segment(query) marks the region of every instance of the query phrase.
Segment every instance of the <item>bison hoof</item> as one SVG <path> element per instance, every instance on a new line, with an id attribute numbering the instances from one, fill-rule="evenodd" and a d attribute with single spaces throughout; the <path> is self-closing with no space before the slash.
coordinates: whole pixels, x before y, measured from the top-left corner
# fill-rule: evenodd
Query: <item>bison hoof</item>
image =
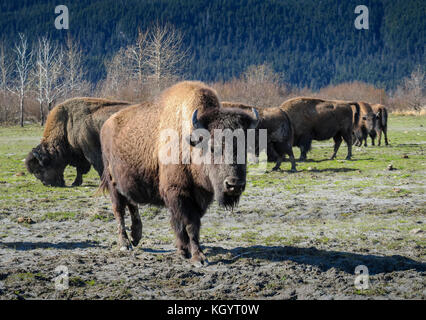
<path id="1" fill-rule="evenodd" d="M 188 250 L 184 249 L 178 249 L 177 252 L 176 252 L 179 257 L 186 259 L 190 258 L 190 254 L 189 254 Z"/>
<path id="2" fill-rule="evenodd" d="M 296 168 L 292 168 L 290 171 L 290 173 L 296 173 L 297 171 L 297 169 Z"/>
<path id="3" fill-rule="evenodd" d="M 271 171 L 275 171 L 280 172 L 283 170 L 279 167 L 275 167 L 271 169 L 273 170 Z"/>
<path id="4" fill-rule="evenodd" d="M 191 262 L 193 266 L 198 267 L 204 267 L 208 265 L 209 263 L 207 259 L 203 253 L 198 253 L 200 254 L 193 255 L 191 259 Z"/>
<path id="5" fill-rule="evenodd" d="M 141 239 L 142 235 L 142 225 L 135 227 L 132 224 L 131 235 L 131 242 L 133 246 L 137 246 Z"/>
<path id="6" fill-rule="evenodd" d="M 131 251 L 133 250 L 132 246 L 127 238 L 125 239 L 121 239 L 121 241 L 119 241 L 119 250 L 122 251 Z"/>
<path id="7" fill-rule="evenodd" d="M 124 246 L 121 246 L 119 250 L 122 252 L 132 251 L 133 249 L 131 245 L 126 246 L 122 245 Z"/>

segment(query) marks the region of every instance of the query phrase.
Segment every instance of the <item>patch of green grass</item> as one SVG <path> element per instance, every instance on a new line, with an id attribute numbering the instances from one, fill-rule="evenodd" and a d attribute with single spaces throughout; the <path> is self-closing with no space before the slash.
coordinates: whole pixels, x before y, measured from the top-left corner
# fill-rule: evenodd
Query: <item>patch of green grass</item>
<path id="1" fill-rule="evenodd" d="M 60 221 L 71 220 L 76 219 L 77 215 L 77 213 L 73 212 L 62 212 L 58 211 L 60 212 L 49 212 L 45 213 L 42 217 L 42 220 L 47 220 Z"/>

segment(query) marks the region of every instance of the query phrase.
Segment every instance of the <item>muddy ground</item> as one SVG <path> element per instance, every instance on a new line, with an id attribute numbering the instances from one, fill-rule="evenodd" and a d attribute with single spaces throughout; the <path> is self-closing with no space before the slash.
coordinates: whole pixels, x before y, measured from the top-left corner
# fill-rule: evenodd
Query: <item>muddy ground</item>
<path id="1" fill-rule="evenodd" d="M 249 174 L 247 187 L 238 207 L 232 212 L 213 205 L 202 219 L 201 241 L 210 263 L 207 267 L 195 268 L 188 261 L 176 256 L 168 214 L 165 209 L 140 206 L 143 223 L 143 240 L 131 253 L 118 251 L 115 223 L 108 198 L 93 195 L 99 181 L 93 169 L 85 178 L 82 186 L 75 188 L 46 188 L 25 170 L 22 160 L 27 152 L 38 143 L 42 129 L 35 125 L 24 129 L 13 127 L 0 129 L 0 299 L 257 299 L 426 299 L 425 144 L 426 138 L 425 117 L 392 116 L 390 120 L 390 146 L 355 148 L 353 161 L 343 161 L 347 150 L 343 144 L 336 160 L 326 160 L 332 153 L 331 142 L 316 142 L 307 163 L 298 163 L 298 173 L 289 173 L 290 163 L 282 163 L 284 171 L 264 174 Z M 369 289 L 356 289 L 354 269 L 359 265 L 366 265 L 369 273 Z M 59 273 L 54 269 L 64 265 L 68 271 L 68 290 L 55 290 L 55 284 Z M 68 169 L 66 175 L 68 186 L 74 178 L 74 170 Z M 395 170 L 387 170 L 390 163 Z"/>

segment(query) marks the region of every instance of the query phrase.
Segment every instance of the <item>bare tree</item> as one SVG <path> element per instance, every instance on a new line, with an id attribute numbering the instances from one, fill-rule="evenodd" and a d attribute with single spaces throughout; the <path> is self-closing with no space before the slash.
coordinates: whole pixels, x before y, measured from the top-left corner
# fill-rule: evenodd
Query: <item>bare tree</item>
<path id="1" fill-rule="evenodd" d="M 45 99 L 44 90 L 45 82 L 44 78 L 45 74 L 43 64 L 43 47 L 41 39 L 38 39 L 38 43 L 36 51 L 35 64 L 33 69 L 33 73 L 32 75 L 34 79 L 33 80 L 35 91 L 36 99 L 39 104 L 40 118 L 40 122 L 43 126 L 45 121 L 44 109 L 44 105 Z"/>
<path id="2" fill-rule="evenodd" d="M 147 57 L 146 63 L 149 71 L 150 72 L 149 77 L 153 82 L 157 91 L 159 91 L 166 86 L 177 79 L 181 72 L 184 68 L 188 60 L 189 50 L 183 48 L 183 34 L 170 24 L 166 24 L 163 26 L 156 24 L 148 35 L 148 43 L 146 51 Z"/>
<path id="3" fill-rule="evenodd" d="M 126 50 L 126 54 L 129 60 L 131 71 L 132 76 L 137 80 L 139 86 L 141 87 L 144 81 L 146 68 L 146 49 L 148 32 L 143 32 L 138 28 L 138 36 L 134 45 L 128 46 Z"/>
<path id="4" fill-rule="evenodd" d="M 65 88 L 64 79 L 64 53 L 63 48 L 53 43 L 46 37 L 42 37 L 40 41 L 41 53 L 41 65 L 43 70 L 44 76 L 43 75 L 44 81 L 43 88 L 45 101 L 47 104 L 49 113 L 52 108 L 53 102 L 63 94 Z"/>
<path id="5" fill-rule="evenodd" d="M 417 66 L 415 70 L 411 73 L 410 77 L 404 78 L 404 91 L 406 91 L 407 101 L 410 107 L 417 111 L 419 111 L 425 103 L 425 72 L 422 70 L 421 66 Z"/>
<path id="6" fill-rule="evenodd" d="M 111 95 L 116 96 L 120 88 L 126 86 L 130 79 L 131 70 L 132 70 L 128 55 L 126 53 L 126 48 L 121 48 L 111 60 L 105 62 L 107 76 L 104 83 L 103 94 Z"/>
<path id="7" fill-rule="evenodd" d="M 24 99 L 26 95 L 28 85 L 28 81 L 29 73 L 31 69 L 32 61 L 32 53 L 28 46 L 27 40 L 24 34 L 19 33 L 19 42 L 15 46 L 14 51 L 16 55 L 15 66 L 15 72 L 16 76 L 15 83 L 12 88 L 7 87 L 9 91 L 15 94 L 19 97 L 20 122 L 20 126 L 23 127 L 24 123 Z"/>
<path id="8" fill-rule="evenodd" d="M 69 35 L 66 41 L 65 56 L 64 79 L 65 77 L 64 89 L 65 93 L 63 94 L 67 97 L 72 97 L 82 91 L 85 85 L 83 79 L 85 74 L 83 69 L 82 60 L 83 56 L 82 51 L 77 41 L 75 40 Z"/>

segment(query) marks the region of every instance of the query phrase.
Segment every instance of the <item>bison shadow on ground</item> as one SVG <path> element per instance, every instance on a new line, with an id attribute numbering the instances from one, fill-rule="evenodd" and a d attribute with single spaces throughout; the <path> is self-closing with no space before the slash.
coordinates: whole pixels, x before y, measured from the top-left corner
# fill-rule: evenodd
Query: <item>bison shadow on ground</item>
<path id="1" fill-rule="evenodd" d="M 105 247 L 94 241 L 82 241 L 80 242 L 59 242 L 55 243 L 45 242 L 0 242 L 0 248 L 8 248 L 20 251 L 25 251 L 39 249 L 48 249 L 46 248 L 55 249 L 66 249 L 64 250 L 81 249 L 95 247 Z"/>
<path id="2" fill-rule="evenodd" d="M 314 173 L 329 172 L 337 173 L 346 172 L 360 171 L 360 169 L 350 168 L 327 168 L 323 169 L 308 169 L 298 170 L 301 172 L 310 172 Z"/>
<path id="3" fill-rule="evenodd" d="M 216 255 L 232 254 L 230 258 L 222 258 L 211 263 L 212 264 L 222 263 L 227 264 L 233 263 L 239 259 L 246 258 L 265 260 L 271 262 L 293 261 L 299 264 L 304 264 L 318 267 L 323 273 L 333 268 L 343 271 L 350 274 L 354 274 L 355 267 L 359 265 L 363 265 L 367 266 L 370 275 L 382 273 L 390 273 L 395 271 L 414 270 L 421 272 L 426 271 L 426 264 L 400 255 L 385 256 L 381 256 L 369 254 L 362 254 L 347 252 L 320 250 L 313 247 L 307 248 L 301 248 L 289 246 L 251 246 L 249 247 L 238 247 L 231 249 L 227 249 L 220 247 L 206 247 L 208 257 L 213 257 Z"/>

